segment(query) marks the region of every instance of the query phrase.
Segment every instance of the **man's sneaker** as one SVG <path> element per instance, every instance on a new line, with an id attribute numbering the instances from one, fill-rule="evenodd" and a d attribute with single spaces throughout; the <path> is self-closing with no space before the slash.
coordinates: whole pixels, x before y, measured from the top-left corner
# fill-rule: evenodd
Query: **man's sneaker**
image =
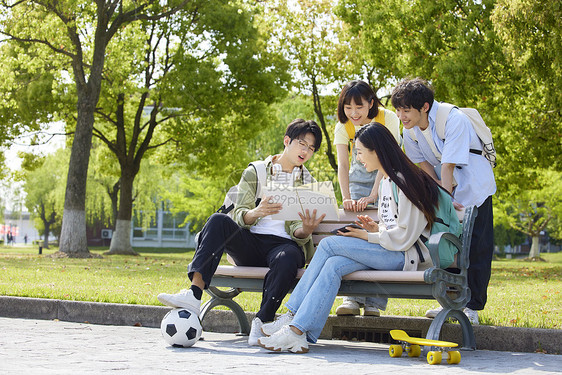
<path id="1" fill-rule="evenodd" d="M 248 344 L 251 346 L 259 346 L 258 339 L 265 336 L 263 335 L 262 330 L 263 323 L 260 318 L 256 317 L 252 320 L 251 328 L 248 340 Z"/>
<path id="2" fill-rule="evenodd" d="M 292 312 L 288 311 L 288 312 L 278 317 L 275 321 L 268 323 L 263 324 L 261 328 L 262 333 L 266 336 L 270 336 L 281 329 L 284 325 L 289 325 L 293 319 L 294 315 Z"/>
<path id="3" fill-rule="evenodd" d="M 478 312 L 467 307 L 465 307 L 463 311 L 472 325 L 479 325 L 479 319 Z"/>
<path id="4" fill-rule="evenodd" d="M 425 317 L 430 318 L 435 318 L 438 314 L 438 313 L 442 311 L 443 307 L 440 306 L 440 307 L 433 309 L 427 310 L 425 314 Z"/>
<path id="5" fill-rule="evenodd" d="M 373 306 L 367 306 L 367 304 L 364 308 L 364 316 L 371 316 L 380 317 L 380 310 L 377 308 Z"/>
<path id="6" fill-rule="evenodd" d="M 300 335 L 296 333 L 287 325 L 284 325 L 279 331 L 268 337 L 263 337 L 258 340 L 260 346 L 268 350 L 275 351 L 288 351 L 299 354 L 306 353 L 309 351 L 307 339 L 305 334 Z"/>
<path id="7" fill-rule="evenodd" d="M 198 315 L 200 314 L 200 309 L 201 301 L 196 299 L 193 294 L 193 290 L 183 289 L 178 293 L 174 294 L 170 294 L 162 293 L 157 296 L 158 300 L 163 304 L 175 308 L 185 308 Z"/>
<path id="8" fill-rule="evenodd" d="M 345 297 L 343 303 L 336 309 L 336 313 L 338 316 L 345 315 L 359 315 L 360 313 L 360 306 L 355 300 Z"/>

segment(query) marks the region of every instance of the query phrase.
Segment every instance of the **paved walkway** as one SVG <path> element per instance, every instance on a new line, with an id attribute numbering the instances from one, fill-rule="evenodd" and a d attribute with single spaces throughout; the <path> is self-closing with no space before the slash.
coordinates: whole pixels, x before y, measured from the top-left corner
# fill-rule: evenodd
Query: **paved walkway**
<path id="1" fill-rule="evenodd" d="M 161 337 L 159 329 L 127 326 L 110 326 L 74 323 L 59 321 L 0 318 L 0 374 L 88 374 L 92 373 L 139 374 L 301 374 L 385 374 L 389 373 L 422 375 L 427 374 L 485 374 L 553 374 L 562 372 L 562 357 L 555 355 L 486 351 L 462 352 L 462 362 L 458 365 L 428 365 L 424 358 L 389 358 L 387 346 L 378 344 L 323 340 L 312 346 L 309 353 L 300 355 L 288 353 L 272 353 L 260 348 L 247 346 L 246 338 L 230 334 L 203 332 L 203 339 L 193 347 L 185 349 L 167 346 Z"/>

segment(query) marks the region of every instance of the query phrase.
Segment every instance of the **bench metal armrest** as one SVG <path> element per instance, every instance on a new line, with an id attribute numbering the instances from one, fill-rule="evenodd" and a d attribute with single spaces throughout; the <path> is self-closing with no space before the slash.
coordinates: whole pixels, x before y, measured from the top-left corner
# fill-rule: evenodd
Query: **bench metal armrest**
<path id="1" fill-rule="evenodd" d="M 440 269 L 440 263 L 438 247 L 441 241 L 451 241 L 458 250 L 457 261 L 457 266 L 464 275 L 469 265 L 469 255 L 473 228 L 475 219 L 477 215 L 477 210 L 476 206 L 470 206 L 465 208 L 465 211 L 462 223 L 463 225 L 462 233 L 460 239 L 448 232 L 442 232 L 431 235 L 427 244 L 434 266 Z"/>
<path id="2" fill-rule="evenodd" d="M 475 220 L 478 214 L 478 210 L 476 206 L 470 206 L 466 208 L 465 213 L 463 220 L 463 230 L 461 236 L 462 246 L 463 252 L 458 256 L 458 260 L 459 268 L 463 270 L 468 269 L 469 265 L 469 258 L 471 243 L 473 228 Z"/>

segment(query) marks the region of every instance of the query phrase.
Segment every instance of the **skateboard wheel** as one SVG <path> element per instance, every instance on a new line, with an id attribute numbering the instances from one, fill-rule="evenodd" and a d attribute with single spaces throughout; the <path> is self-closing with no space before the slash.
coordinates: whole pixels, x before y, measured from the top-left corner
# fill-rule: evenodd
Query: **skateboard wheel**
<path id="1" fill-rule="evenodd" d="M 419 345 L 412 345 L 406 348 L 409 357 L 419 357 L 421 353 L 421 349 Z"/>
<path id="2" fill-rule="evenodd" d="M 447 363 L 452 364 L 456 364 L 460 363 L 461 359 L 461 356 L 459 351 L 449 351 L 448 354 Z"/>
<path id="3" fill-rule="evenodd" d="M 442 356 L 441 352 L 437 351 L 429 351 L 427 355 L 427 362 L 432 365 L 436 364 L 440 364 L 442 360 Z"/>
<path id="4" fill-rule="evenodd" d="M 400 357 L 402 354 L 402 349 L 401 345 L 391 345 L 389 349 L 389 353 L 391 357 Z"/>

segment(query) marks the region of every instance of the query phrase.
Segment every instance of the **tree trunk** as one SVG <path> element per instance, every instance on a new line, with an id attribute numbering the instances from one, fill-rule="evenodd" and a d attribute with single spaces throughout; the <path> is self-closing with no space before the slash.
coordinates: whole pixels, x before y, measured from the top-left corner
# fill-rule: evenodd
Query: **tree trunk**
<path id="1" fill-rule="evenodd" d="M 321 128 L 324 134 L 325 142 L 322 142 L 327 145 L 326 152 L 330 165 L 333 169 L 337 176 L 338 167 L 336 159 L 332 147 L 331 137 L 329 132 L 327 130 L 326 122 L 323 113 L 320 100 L 320 96 L 317 87 L 315 78 L 313 76 L 312 80 L 313 84 L 313 98 L 314 110 L 319 120 Z"/>
<path id="2" fill-rule="evenodd" d="M 533 235 L 532 238 L 532 243 L 529 255 L 529 258 L 539 258 L 540 256 L 540 247 L 539 243 L 540 239 L 539 235 Z"/>
<path id="3" fill-rule="evenodd" d="M 87 175 L 92 138 L 92 134 L 94 119 L 94 108 L 97 101 L 97 95 L 95 100 L 80 99 L 79 94 L 78 114 L 78 118 L 72 146 L 68 175 L 66 187 L 64 208 L 60 241 L 60 251 L 67 254 L 70 257 L 77 257 L 82 258 L 91 256 L 87 246 L 85 206 Z"/>
<path id="4" fill-rule="evenodd" d="M 50 230 L 50 223 L 49 223 L 46 221 L 44 221 L 44 231 L 45 231 L 44 235 L 43 248 L 45 249 L 49 249 L 49 245 L 48 238 Z"/>
<path id="5" fill-rule="evenodd" d="M 118 219 L 116 222 L 115 230 L 112 237 L 109 251 L 104 254 L 109 255 L 120 254 L 125 255 L 140 255 L 134 251 L 131 245 L 131 220 L 124 220 Z"/>
<path id="6" fill-rule="evenodd" d="M 65 195 L 65 199 L 60 240 L 60 251 L 70 257 L 86 258 L 95 256 L 89 252 L 87 245 L 85 205 L 86 196 L 87 174 L 93 133 L 94 113 L 100 96 L 103 70 L 107 45 L 113 34 L 107 28 L 113 13 L 105 2 L 95 2 L 98 8 L 96 28 L 93 32 L 95 37 L 90 63 L 86 63 L 90 58 L 85 58 L 79 34 L 76 31 L 75 25 L 68 28 L 69 37 L 75 48 L 76 54 L 71 63 L 76 86 L 77 100 L 77 121 L 72 146 Z"/>
<path id="7" fill-rule="evenodd" d="M 108 189 L 108 193 L 110 197 L 112 210 L 112 220 L 111 224 L 115 229 L 117 219 L 118 211 L 118 202 L 120 186 L 120 179 L 113 185 L 112 189 Z"/>
<path id="8" fill-rule="evenodd" d="M 130 233 L 131 225 L 133 194 L 133 183 L 136 173 L 135 168 L 129 165 L 123 165 L 122 167 L 121 184 L 118 215 L 117 217 L 115 231 L 110 246 L 110 250 L 105 254 L 110 255 L 116 254 L 131 255 L 138 255 L 138 253 L 133 250 L 130 240 L 131 232 Z"/>

